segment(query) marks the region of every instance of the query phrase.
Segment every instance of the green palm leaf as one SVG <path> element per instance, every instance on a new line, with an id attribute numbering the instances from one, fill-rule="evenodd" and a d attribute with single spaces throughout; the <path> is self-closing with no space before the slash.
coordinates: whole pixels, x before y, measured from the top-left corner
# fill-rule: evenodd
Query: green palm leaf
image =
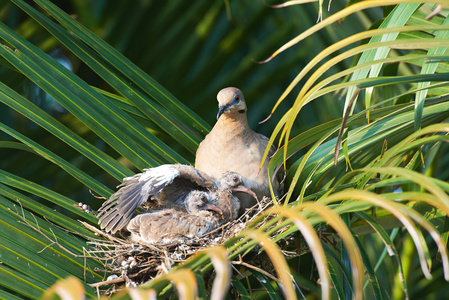
<path id="1" fill-rule="evenodd" d="M 32 6 L 21 0 L 13 0 L 0 8 L 0 37 L 5 47 L 0 47 L 0 99 L 5 109 L 0 111 L 2 135 L 0 169 L 0 221 L 1 231 L 0 298 L 23 298 L 54 297 L 63 293 L 97 295 L 89 284 L 104 280 L 106 267 L 99 257 L 84 257 L 92 246 L 85 241 L 97 237 L 78 221 L 95 224 L 98 218 L 80 209 L 78 202 L 86 202 L 96 208 L 102 203 L 88 192 L 108 198 L 117 182 L 139 170 L 166 163 L 189 163 L 216 113 L 215 92 L 224 86 L 237 85 L 244 90 L 250 109 L 249 121 L 253 127 L 271 111 L 271 120 L 261 128 L 279 148 L 270 164 L 270 171 L 287 166 L 286 196 L 248 223 L 237 236 L 195 255 L 137 289 L 114 293 L 113 298 L 172 296 L 175 289 L 185 298 L 239 296 L 246 298 L 347 297 L 380 299 L 424 294 L 413 287 L 427 288 L 427 295 L 443 295 L 446 290 L 427 287 L 422 282 L 438 283 L 449 278 L 449 265 L 446 246 L 449 209 L 449 174 L 443 166 L 449 164 L 447 152 L 449 105 L 448 80 L 448 19 L 444 0 L 427 1 L 424 5 L 403 0 L 363 1 L 351 5 L 332 3 L 333 13 L 322 12 L 322 2 L 274 9 L 263 3 L 226 2 L 160 3 L 95 2 L 87 9 L 75 0 L 70 7 L 59 7 L 47 0 L 35 0 Z M 58 114 L 37 104 L 35 89 L 46 93 L 46 103 L 57 103 L 63 108 Z M 67 70 L 56 58 L 55 47 L 77 66 Z M 433 4 L 442 4 L 443 12 L 427 21 Z M 399 4 L 382 18 L 376 7 Z M 270 55 L 276 58 L 265 64 L 253 63 Z M 264 266 L 258 266 L 254 258 L 266 257 Z M 346 98 L 346 103 L 336 104 L 336 95 Z M 210 287 L 208 278 L 214 269 L 216 276 Z M 365 98 L 364 106 L 355 100 L 359 95 Z M 315 25 L 316 15 L 323 15 L 323 21 Z M 334 151 L 342 141 L 343 151 Z M 360 20 L 349 20 L 357 12 Z M 327 27 L 340 20 L 336 28 Z M 239 266 L 235 273 L 230 265 Z"/>

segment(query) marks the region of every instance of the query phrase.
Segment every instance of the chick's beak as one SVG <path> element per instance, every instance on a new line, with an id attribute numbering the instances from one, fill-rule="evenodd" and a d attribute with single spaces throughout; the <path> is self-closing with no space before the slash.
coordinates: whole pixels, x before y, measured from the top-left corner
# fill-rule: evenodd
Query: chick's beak
<path id="1" fill-rule="evenodd" d="M 213 211 L 217 213 L 221 216 L 223 216 L 223 212 L 220 208 L 215 205 L 210 203 L 207 203 L 202 206 L 203 209 Z"/>
<path id="2" fill-rule="evenodd" d="M 252 190 L 245 186 L 241 185 L 238 186 L 233 188 L 232 187 L 232 192 L 242 192 L 246 193 L 250 195 L 256 199 L 257 199 L 257 195 Z"/>

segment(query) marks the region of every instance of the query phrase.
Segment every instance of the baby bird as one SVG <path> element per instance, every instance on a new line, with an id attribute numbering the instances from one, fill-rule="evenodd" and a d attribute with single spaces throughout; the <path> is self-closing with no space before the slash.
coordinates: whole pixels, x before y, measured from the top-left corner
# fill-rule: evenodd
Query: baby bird
<path id="1" fill-rule="evenodd" d="M 201 236 L 215 229 L 224 223 L 223 212 L 220 208 L 213 204 L 213 200 L 210 193 L 196 190 L 190 193 L 185 199 L 185 209 L 181 209 L 181 206 L 175 206 L 171 208 L 164 208 L 152 210 L 135 216 L 129 223 L 126 228 L 131 233 L 130 240 L 135 243 L 169 243 L 184 238 L 191 238 Z"/>
<path id="2" fill-rule="evenodd" d="M 199 191 L 208 192 L 215 205 L 219 206 L 223 206 L 223 218 L 226 220 L 232 220 L 236 218 L 237 214 L 240 204 L 238 199 L 233 197 L 233 191 L 249 193 L 250 195 L 255 196 L 254 192 L 242 185 L 242 181 L 240 175 L 233 173 L 227 173 L 215 180 L 206 174 L 190 166 L 176 164 L 172 165 L 163 165 L 149 169 L 145 169 L 143 173 L 139 173 L 133 176 L 124 179 L 122 184 L 117 187 L 121 188 L 109 198 L 102 206 L 99 210 L 99 223 L 101 228 L 113 233 L 125 227 L 134 215 L 136 209 L 147 202 L 153 202 L 160 207 L 169 207 L 180 206 L 175 209 L 181 210 L 185 210 L 185 203 L 193 191 Z"/>
<path id="3" fill-rule="evenodd" d="M 242 193 L 245 193 L 255 198 L 257 197 L 254 192 L 243 185 L 243 181 L 242 176 L 234 172 L 225 172 L 215 181 L 218 183 L 216 189 L 210 192 L 213 196 L 211 202 L 223 211 L 222 217 L 225 222 L 228 222 L 234 220 L 238 217 L 238 213 L 241 205 L 239 200 L 238 195 Z"/>

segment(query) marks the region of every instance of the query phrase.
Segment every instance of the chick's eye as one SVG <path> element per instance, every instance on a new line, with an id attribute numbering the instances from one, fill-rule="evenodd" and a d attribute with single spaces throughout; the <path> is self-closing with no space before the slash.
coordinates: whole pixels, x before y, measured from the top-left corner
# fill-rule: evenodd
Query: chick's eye
<path id="1" fill-rule="evenodd" d="M 238 177 L 234 176 L 236 177 L 233 177 L 233 180 L 236 184 L 239 180 Z"/>
<path id="2" fill-rule="evenodd" d="M 202 195 L 200 199 L 203 201 L 207 200 L 206 199 L 206 198 L 203 194 L 203 197 Z"/>

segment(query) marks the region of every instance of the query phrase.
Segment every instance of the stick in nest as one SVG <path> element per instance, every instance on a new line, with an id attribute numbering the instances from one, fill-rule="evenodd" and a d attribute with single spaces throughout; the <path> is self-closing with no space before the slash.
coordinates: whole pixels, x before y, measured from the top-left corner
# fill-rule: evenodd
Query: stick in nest
<path id="1" fill-rule="evenodd" d="M 107 233 L 85 222 L 81 222 L 85 227 L 93 232 L 97 235 L 106 238 L 89 242 L 97 248 L 95 254 L 103 254 L 104 258 L 113 261 L 108 266 L 122 279 L 114 279 L 92 285 L 96 287 L 127 282 L 129 281 L 124 279 L 125 275 L 136 283 L 142 282 L 161 273 L 167 272 L 172 268 L 174 264 L 184 261 L 198 250 L 211 245 L 221 244 L 225 240 L 240 233 L 247 223 L 256 219 L 266 208 L 272 204 L 272 200 L 268 198 L 264 197 L 261 201 L 246 211 L 240 218 L 223 225 L 200 237 L 178 241 L 168 244 L 142 244 L 136 245 L 125 240 Z M 135 264 L 131 268 L 130 260 Z"/>

